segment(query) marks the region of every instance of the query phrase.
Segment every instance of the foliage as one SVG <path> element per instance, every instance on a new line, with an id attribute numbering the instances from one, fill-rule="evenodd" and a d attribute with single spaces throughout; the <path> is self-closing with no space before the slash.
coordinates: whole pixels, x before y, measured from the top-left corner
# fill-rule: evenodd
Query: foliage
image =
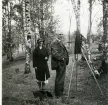
<path id="1" fill-rule="evenodd" d="M 42 27 L 41 20 L 42 16 L 41 12 L 42 8 L 39 5 L 43 2 L 43 19 L 44 25 L 43 27 L 45 39 L 48 45 L 49 44 L 50 44 L 53 39 L 55 31 L 55 27 L 58 22 L 58 20 L 53 20 L 53 6 L 52 6 L 55 1 L 49 0 L 42 0 L 44 1 L 39 2 L 41 0 L 31 0 L 30 4 L 31 6 L 30 10 L 31 12 L 30 11 L 31 19 L 31 27 L 32 31 L 34 34 L 34 36 L 37 32 L 36 31 L 36 27 L 39 31 L 40 34 Z M 22 7 L 22 2 L 23 1 L 19 0 L 19 3 L 18 4 L 14 4 L 12 5 L 11 16 L 11 21 L 14 21 L 14 23 L 11 28 L 11 39 L 12 39 L 15 46 L 14 47 L 14 48 L 18 48 L 19 44 L 20 42 L 20 44 L 24 44 L 25 40 L 24 42 L 23 26 Z M 3 35 L 3 49 L 8 49 L 6 48 L 7 38 L 6 38 L 8 35 L 8 23 L 7 23 L 2 26 L 5 28 L 2 32 L 3 32 L 2 37 Z M 8 2 L 13 1 L 11 0 L 3 0 L 2 2 L 3 4 L 3 8 L 5 11 L 6 7 L 7 5 L 8 7 Z M 8 10 L 6 10 L 6 14 L 4 11 L 3 14 L 3 22 L 8 19 Z"/>
<path id="2" fill-rule="evenodd" d="M 3 33 L 2 35 L 3 39 L 2 43 L 3 41 L 3 48 L 5 51 L 4 50 L 5 54 L 7 51 L 4 49 L 8 49 L 6 48 L 8 47 L 6 43 L 7 43 L 8 39 L 7 41 L 7 37 L 9 37 L 9 28 L 11 28 L 11 35 L 10 39 L 13 41 L 9 42 L 14 45 L 12 48 L 12 49 L 14 48 L 18 48 L 19 44 L 19 43 L 24 44 L 24 39 L 23 32 L 22 28 L 23 29 L 22 23 L 22 19 L 21 15 L 22 11 L 21 3 L 17 4 L 13 4 L 11 8 L 11 9 L 10 13 L 9 10 L 8 7 L 9 9 L 8 2 L 9 4 L 11 0 L 4 0 L 3 3 L 3 16 L 2 20 L 4 24 L 3 23 L 3 27 L 2 31 L 3 29 L 2 33 Z M 8 22 L 10 19 L 11 23 L 10 25 L 9 26 L 9 22 Z M 9 18 L 9 14 L 10 14 L 10 18 Z M 12 24 L 13 21 L 14 24 Z"/>
<path id="3" fill-rule="evenodd" d="M 58 22 L 57 20 L 53 20 L 53 8 L 52 4 L 55 2 L 51 0 L 44 1 L 46 0 L 42 1 L 44 2 L 40 1 L 39 3 L 39 0 L 33 0 L 31 3 L 31 18 L 33 26 L 32 30 L 33 28 L 34 32 L 36 28 L 38 28 L 40 36 L 41 38 L 43 35 L 45 41 L 46 39 L 46 42 L 49 41 L 48 44 L 50 41 L 48 40 L 53 39 L 50 37 L 54 36 L 50 34 L 54 34 L 55 30 L 54 30 L 56 25 Z M 40 6 L 43 5 L 43 7 Z M 40 32 L 43 31 L 43 33 Z"/>

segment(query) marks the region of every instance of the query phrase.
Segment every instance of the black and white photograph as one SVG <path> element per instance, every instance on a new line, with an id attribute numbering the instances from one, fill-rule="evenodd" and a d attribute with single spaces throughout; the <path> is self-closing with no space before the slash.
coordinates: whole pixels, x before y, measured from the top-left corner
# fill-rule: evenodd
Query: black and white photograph
<path id="1" fill-rule="evenodd" d="M 1 0 L 1 35 L 1 71 L 0 75 L 1 81 L 1 105 L 108 105 L 108 0 Z"/>

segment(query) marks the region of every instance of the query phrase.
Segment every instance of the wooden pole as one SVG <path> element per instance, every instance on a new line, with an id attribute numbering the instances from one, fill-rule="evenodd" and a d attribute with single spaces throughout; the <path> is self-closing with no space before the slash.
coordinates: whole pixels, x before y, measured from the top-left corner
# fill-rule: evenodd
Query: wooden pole
<path id="1" fill-rule="evenodd" d="M 83 51 L 83 50 L 82 48 L 82 53 L 89 67 L 92 74 L 97 85 L 100 91 L 102 96 L 104 96 L 103 92 L 102 91 L 98 82 L 95 76 L 91 66 L 90 65 Z"/>
<path id="2" fill-rule="evenodd" d="M 70 93 L 71 84 L 72 80 L 73 70 L 75 62 L 73 62 L 72 65 L 71 77 L 70 78 L 68 90 L 68 96 L 66 97 L 69 97 Z M 72 59 L 72 61 L 73 61 L 73 60 Z"/>

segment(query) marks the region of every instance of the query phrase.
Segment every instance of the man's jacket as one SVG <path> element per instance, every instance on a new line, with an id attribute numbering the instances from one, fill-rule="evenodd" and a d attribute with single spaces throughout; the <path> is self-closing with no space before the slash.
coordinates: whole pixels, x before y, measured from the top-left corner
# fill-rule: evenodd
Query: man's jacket
<path id="1" fill-rule="evenodd" d="M 56 40 L 52 42 L 51 47 L 51 66 L 52 70 L 55 70 L 58 66 L 59 68 L 59 66 L 61 62 L 65 62 L 65 65 L 68 65 L 69 61 L 69 56 L 66 48 L 63 44 L 63 43 L 57 40 Z"/>

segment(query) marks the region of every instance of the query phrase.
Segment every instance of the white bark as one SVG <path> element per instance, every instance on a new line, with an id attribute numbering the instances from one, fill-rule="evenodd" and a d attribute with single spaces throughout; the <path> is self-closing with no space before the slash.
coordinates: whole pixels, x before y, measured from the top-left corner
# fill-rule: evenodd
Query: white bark
<path id="1" fill-rule="evenodd" d="M 25 50 L 26 55 L 25 53 L 26 57 L 25 68 L 25 73 L 30 73 L 31 72 L 30 69 L 30 65 L 31 51 L 31 39 L 26 38 L 29 36 L 31 36 L 31 29 L 30 25 L 31 27 L 30 23 L 31 25 L 30 14 L 30 1 L 28 0 L 23 0 L 23 21 L 24 25 L 23 23 L 24 26 L 24 30 L 25 40 L 26 52 Z"/>
<path id="2" fill-rule="evenodd" d="M 108 39 L 108 2 L 105 1 L 107 0 L 104 0 L 103 3 L 103 24 L 104 36 L 104 43 L 106 43 Z"/>
<path id="3" fill-rule="evenodd" d="M 71 0 L 72 6 L 73 4 L 73 8 L 75 15 L 76 19 L 77 31 L 81 32 L 80 31 L 80 0 L 77 1 L 77 6 L 75 5 L 75 1 L 73 0 Z"/>

